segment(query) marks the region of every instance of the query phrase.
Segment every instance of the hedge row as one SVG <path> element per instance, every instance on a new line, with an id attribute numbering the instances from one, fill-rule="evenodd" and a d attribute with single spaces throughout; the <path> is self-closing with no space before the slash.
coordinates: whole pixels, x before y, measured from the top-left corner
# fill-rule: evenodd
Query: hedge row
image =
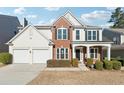
<path id="1" fill-rule="evenodd" d="M 47 63 L 47 67 L 70 67 L 71 65 L 70 61 L 68 60 L 48 60 Z"/>
<path id="2" fill-rule="evenodd" d="M 110 61 L 104 60 L 104 62 L 96 61 L 94 64 L 92 59 L 88 59 L 87 61 L 87 65 L 86 63 L 87 67 L 94 68 L 98 70 L 102 70 L 103 68 L 108 70 L 112 70 L 112 69 L 116 70 L 120 70 L 122 65 L 121 66 L 121 62 L 116 60 Z"/>
<path id="3" fill-rule="evenodd" d="M 68 60 L 53 60 L 51 59 L 47 61 L 47 67 L 69 67 L 73 66 L 74 67 L 78 67 L 78 59 L 72 59 L 72 61 Z"/>
<path id="4" fill-rule="evenodd" d="M 110 70 L 114 69 L 115 70 L 120 70 L 122 65 L 121 66 L 121 62 L 116 60 L 112 60 L 114 61 L 104 61 L 104 65 L 105 69 Z"/>

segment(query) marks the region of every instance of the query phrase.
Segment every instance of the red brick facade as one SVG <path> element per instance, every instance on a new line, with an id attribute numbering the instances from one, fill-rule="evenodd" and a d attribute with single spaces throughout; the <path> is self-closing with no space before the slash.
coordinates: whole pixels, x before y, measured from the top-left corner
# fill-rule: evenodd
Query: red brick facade
<path id="1" fill-rule="evenodd" d="M 57 48 L 68 48 L 68 52 L 69 51 L 68 53 L 69 57 L 68 55 L 69 59 L 70 60 L 71 60 L 73 56 L 72 55 L 72 49 L 73 51 L 72 46 L 72 40 L 73 36 L 72 38 L 73 34 L 72 36 L 73 27 L 71 23 L 65 18 L 64 17 L 60 17 L 53 25 L 51 29 L 52 31 L 52 40 L 54 44 L 53 49 L 53 58 L 54 60 L 58 58 L 56 56 L 58 55 L 56 54 Z M 57 40 L 57 29 L 60 28 L 65 28 L 69 30 L 67 30 L 68 32 L 68 39 L 66 40 Z M 93 46 L 98 48 L 98 59 L 101 60 L 102 60 L 102 56 L 103 58 L 102 53 L 102 47 L 100 46 Z M 84 54 L 87 54 L 86 47 L 84 47 L 83 50 L 83 59 L 85 63 L 86 55 Z"/>
<path id="2" fill-rule="evenodd" d="M 52 28 L 52 41 L 54 42 L 53 51 L 53 59 L 56 59 L 56 48 L 63 48 L 61 47 L 66 48 L 70 49 L 69 50 L 69 60 L 73 59 L 72 58 L 72 51 L 71 47 L 72 35 L 72 29 L 73 29 L 71 25 L 68 21 L 68 20 L 63 17 L 62 17 L 58 19 L 54 24 Z M 56 33 L 57 35 L 57 29 L 62 27 L 69 29 L 68 30 L 68 40 L 57 40 L 56 35 L 57 37 Z"/>

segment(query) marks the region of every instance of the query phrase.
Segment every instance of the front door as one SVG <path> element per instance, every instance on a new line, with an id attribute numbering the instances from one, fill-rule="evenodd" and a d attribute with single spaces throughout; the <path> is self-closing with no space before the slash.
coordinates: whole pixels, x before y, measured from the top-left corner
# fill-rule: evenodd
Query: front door
<path id="1" fill-rule="evenodd" d="M 80 49 L 76 49 L 76 57 L 80 62 Z"/>

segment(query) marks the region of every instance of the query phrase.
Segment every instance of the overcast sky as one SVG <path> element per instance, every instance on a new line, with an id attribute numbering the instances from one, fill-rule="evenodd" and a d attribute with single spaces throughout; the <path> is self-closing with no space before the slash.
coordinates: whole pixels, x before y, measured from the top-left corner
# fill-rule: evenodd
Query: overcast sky
<path id="1" fill-rule="evenodd" d="M 62 15 L 67 11 L 71 11 L 73 15 L 79 19 L 79 20 L 88 25 L 104 26 L 108 26 L 111 25 L 111 24 L 107 22 L 110 18 L 112 10 L 113 12 L 115 8 L 116 7 L 85 7 L 87 8 L 83 7 L 8 7 L 2 8 L 1 6 L 0 10 L 0 14 L 2 14 L 16 16 L 18 17 L 21 23 L 23 22 L 23 18 L 26 17 L 29 22 L 30 23 L 35 25 L 38 24 L 36 25 L 46 24 L 50 24 L 55 21 L 58 17 Z M 123 7 L 122 9 L 124 9 Z"/>

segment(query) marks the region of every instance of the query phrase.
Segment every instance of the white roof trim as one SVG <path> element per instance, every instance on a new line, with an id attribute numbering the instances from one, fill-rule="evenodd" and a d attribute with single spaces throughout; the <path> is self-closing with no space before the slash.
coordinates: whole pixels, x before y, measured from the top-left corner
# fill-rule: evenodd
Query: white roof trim
<path id="1" fill-rule="evenodd" d="M 5 44 L 8 44 L 13 41 L 19 36 L 27 29 L 31 26 L 32 27 L 42 36 L 46 39 L 51 42 L 50 39 L 49 39 L 44 35 L 40 32 L 32 25 L 27 25 L 26 27 L 17 34 Z"/>

